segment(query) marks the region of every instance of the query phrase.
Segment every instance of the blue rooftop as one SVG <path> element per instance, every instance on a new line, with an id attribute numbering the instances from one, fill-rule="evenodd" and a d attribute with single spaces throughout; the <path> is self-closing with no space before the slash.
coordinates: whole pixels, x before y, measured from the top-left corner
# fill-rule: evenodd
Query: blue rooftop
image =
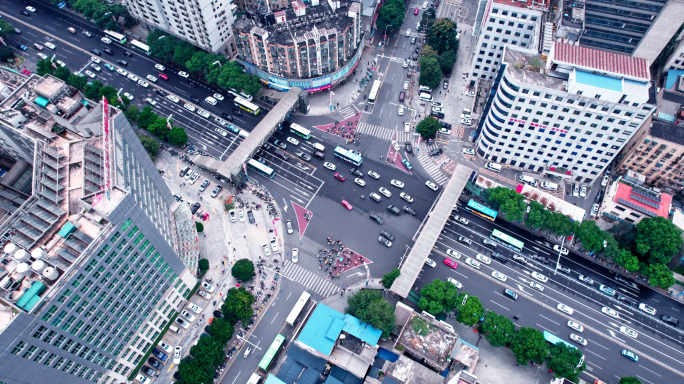
<path id="1" fill-rule="evenodd" d="M 684 70 L 669 70 L 667 73 L 666 83 L 665 88 L 666 89 L 672 90 L 673 85 L 675 85 L 677 81 L 678 77 L 684 75 Z"/>
<path id="2" fill-rule="evenodd" d="M 341 332 L 343 331 L 373 346 L 377 345 L 382 332 L 352 316 L 343 314 L 323 304 L 319 303 L 302 330 L 297 340 L 302 343 L 314 349 L 324 355 L 329 356 Z"/>
<path id="3" fill-rule="evenodd" d="M 623 92 L 622 80 L 620 79 L 602 75 L 578 70 L 576 70 L 576 82 L 582 84 L 618 92 Z"/>
<path id="4" fill-rule="evenodd" d="M 282 381 L 272 374 L 269 373 L 269 374 L 265 381 L 264 380 L 264 384 L 286 384 L 286 383 Z"/>

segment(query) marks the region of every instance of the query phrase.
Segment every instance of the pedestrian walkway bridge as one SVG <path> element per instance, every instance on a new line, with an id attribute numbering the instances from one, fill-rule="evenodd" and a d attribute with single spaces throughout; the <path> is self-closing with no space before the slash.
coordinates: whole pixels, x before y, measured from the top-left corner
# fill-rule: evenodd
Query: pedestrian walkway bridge
<path id="1" fill-rule="evenodd" d="M 450 180 L 445 187 L 433 209 L 429 212 L 429 216 L 421 232 L 403 264 L 400 270 L 401 274 L 394 282 L 390 290 L 400 296 L 406 298 L 410 292 L 420 272 L 424 266 L 425 261 L 433 248 L 456 203 L 465 187 L 467 182 L 471 176 L 473 170 L 462 164 L 458 164 Z"/>

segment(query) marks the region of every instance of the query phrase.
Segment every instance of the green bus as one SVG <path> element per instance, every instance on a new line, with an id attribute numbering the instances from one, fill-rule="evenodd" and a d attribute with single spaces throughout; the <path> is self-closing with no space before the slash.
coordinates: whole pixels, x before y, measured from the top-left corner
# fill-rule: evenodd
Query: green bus
<path id="1" fill-rule="evenodd" d="M 265 371 L 268 370 L 280 348 L 281 348 L 286 338 L 279 333 L 273 342 L 262 359 L 259 364 L 259 368 Z"/>
<path id="2" fill-rule="evenodd" d="M 510 248 L 519 252 L 524 248 L 524 242 L 516 239 L 500 231 L 495 229 L 490 237 L 494 240 L 509 248 Z"/>

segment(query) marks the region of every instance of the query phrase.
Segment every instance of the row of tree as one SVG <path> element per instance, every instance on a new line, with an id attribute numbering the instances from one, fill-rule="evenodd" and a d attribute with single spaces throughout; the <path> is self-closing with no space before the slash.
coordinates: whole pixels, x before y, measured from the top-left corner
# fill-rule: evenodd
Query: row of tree
<path id="1" fill-rule="evenodd" d="M 178 39 L 159 30 L 156 30 L 147 35 L 147 44 L 150 48 L 151 55 L 159 60 L 186 68 L 189 72 L 202 78 L 209 84 L 225 89 L 231 89 L 251 95 L 256 95 L 261 88 L 260 78 L 247 75 L 237 62 L 228 60 L 223 54 L 209 54 L 184 41 Z"/>
<path id="2" fill-rule="evenodd" d="M 183 127 L 173 127 L 173 120 L 166 117 L 157 115 L 154 111 L 151 106 L 147 105 L 140 111 L 134 106 L 130 106 L 125 112 L 127 118 L 131 121 L 137 122 L 139 128 L 147 130 L 154 135 L 163 140 L 168 140 L 170 144 L 178 146 L 185 145 L 189 139 Z"/>
<path id="3" fill-rule="evenodd" d="M 430 7 L 423 14 L 421 23 L 421 27 L 426 32 L 426 44 L 422 51 L 420 61 L 419 59 L 420 73 L 419 84 L 433 88 L 437 88 L 440 86 L 443 74 L 451 72 L 456 60 L 456 54 L 459 44 L 456 38 L 457 32 L 457 24 L 452 20 L 447 18 L 435 19 L 436 15 L 434 8 Z"/>
<path id="4" fill-rule="evenodd" d="M 14 37 L 17 34 L 15 28 L 11 24 L 4 20 L 0 20 L 0 36 L 6 41 L 10 38 Z M 4 62 L 12 62 L 15 56 L 15 52 L 10 43 L 5 45 L 0 45 L 0 60 Z"/>
<path id="5" fill-rule="evenodd" d="M 83 15 L 88 20 L 93 20 L 99 28 L 108 30 L 119 31 L 119 24 L 117 20 L 120 18 L 126 28 L 132 28 L 138 24 L 136 20 L 132 17 L 125 6 L 121 4 L 109 4 L 105 2 L 97 0 L 76 0 L 72 5 L 75 10 Z M 47 0 L 47 2 L 55 6 L 63 2 L 63 0 Z"/>
<path id="6" fill-rule="evenodd" d="M 648 277 L 651 285 L 666 289 L 675 283 L 671 269 L 675 267 L 682 255 L 682 231 L 670 221 L 662 217 L 643 218 L 635 227 L 628 223 L 617 224 L 609 231 L 601 230 L 594 220 L 584 220 L 581 224 L 558 212 L 551 212 L 536 201 L 529 202 L 529 212 L 525 218 L 527 206 L 522 195 L 511 189 L 503 187 L 487 189 L 488 198 L 508 220 L 520 222 L 524 219 L 524 224 L 530 228 L 544 230 L 567 237 L 574 234 L 585 250 L 604 255 L 630 272 L 638 272 Z"/>

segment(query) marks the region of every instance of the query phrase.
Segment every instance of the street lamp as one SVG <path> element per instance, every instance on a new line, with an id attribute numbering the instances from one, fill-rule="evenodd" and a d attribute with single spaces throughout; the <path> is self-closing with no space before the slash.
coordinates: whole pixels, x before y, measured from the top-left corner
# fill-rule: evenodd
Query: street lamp
<path id="1" fill-rule="evenodd" d="M 563 248 L 565 239 L 565 236 L 563 236 L 563 240 L 560 248 L 559 251 L 558 257 L 554 271 L 554 277 L 557 273 L 557 271 L 559 267 L 559 264 L 562 253 Z"/>

